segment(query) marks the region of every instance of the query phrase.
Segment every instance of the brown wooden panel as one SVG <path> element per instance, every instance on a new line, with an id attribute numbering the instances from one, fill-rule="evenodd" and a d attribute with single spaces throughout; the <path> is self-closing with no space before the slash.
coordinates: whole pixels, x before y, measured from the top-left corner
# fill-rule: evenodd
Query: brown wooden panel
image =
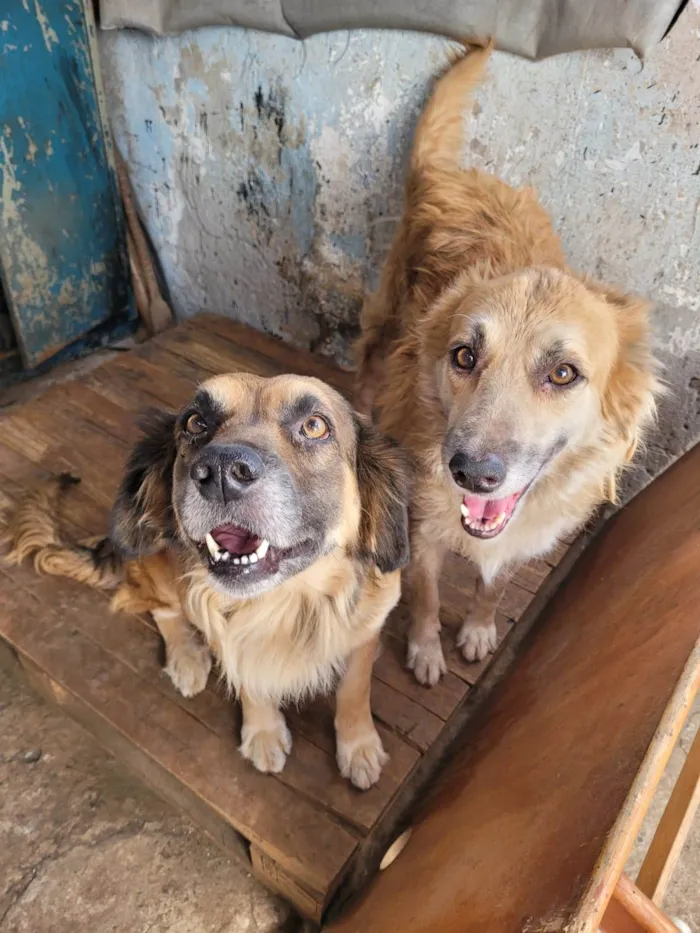
<path id="1" fill-rule="evenodd" d="M 387 930 L 456 933 L 520 933 L 524 930 L 563 930 L 590 933 L 597 927 L 700 679 L 700 616 L 700 446 L 684 457 L 620 513 L 586 552 L 525 641 L 517 663 L 478 712 L 415 819 L 412 838 L 396 862 L 376 879 L 366 897 L 333 929 L 334 933 L 383 933 Z"/>

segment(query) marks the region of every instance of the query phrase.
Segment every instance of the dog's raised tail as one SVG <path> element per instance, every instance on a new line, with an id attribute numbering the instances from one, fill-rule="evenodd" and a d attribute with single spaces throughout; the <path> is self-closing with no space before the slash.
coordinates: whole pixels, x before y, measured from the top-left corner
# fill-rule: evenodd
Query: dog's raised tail
<path id="1" fill-rule="evenodd" d="M 417 125 L 411 158 L 411 167 L 413 171 L 442 166 L 453 168 L 459 165 L 464 139 L 464 112 L 468 96 L 481 81 L 486 65 L 494 46 L 493 38 L 486 45 L 467 47 L 451 62 L 448 68 L 437 81 Z"/>
<path id="2" fill-rule="evenodd" d="M 64 492 L 81 480 L 67 473 L 51 479 L 40 487 L 27 491 L 4 515 L 4 539 L 9 551 L 4 559 L 7 564 L 17 564 L 31 557 L 37 573 L 67 577 L 101 590 L 113 590 L 122 580 L 120 562 L 107 537 L 97 537 L 74 543 L 65 538 L 60 526 L 60 508 Z"/>

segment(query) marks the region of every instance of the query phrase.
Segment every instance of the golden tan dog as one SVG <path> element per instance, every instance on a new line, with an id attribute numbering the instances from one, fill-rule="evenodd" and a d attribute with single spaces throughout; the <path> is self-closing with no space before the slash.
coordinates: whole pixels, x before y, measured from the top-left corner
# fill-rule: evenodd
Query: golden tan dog
<path id="1" fill-rule="evenodd" d="M 495 611 L 508 575 L 523 562 L 548 552 L 563 537 L 582 524 L 603 500 L 614 498 L 618 473 L 632 455 L 655 411 L 655 394 L 659 389 L 649 343 L 646 304 L 568 270 L 550 221 L 531 190 L 515 191 L 494 176 L 460 167 L 465 98 L 481 75 L 490 49 L 463 56 L 437 83 L 417 129 L 406 188 L 404 215 L 384 269 L 379 291 L 365 305 L 359 351 L 358 406 L 369 413 L 376 405 L 379 427 L 414 453 L 418 470 L 411 510 L 411 564 L 405 578 L 411 615 L 408 661 L 420 683 L 435 684 L 445 668 L 440 639 L 438 580 L 444 553 L 449 548 L 476 563 L 481 578 L 473 605 L 469 607 L 458 640 L 467 661 L 482 659 L 496 647 Z"/>
<path id="2" fill-rule="evenodd" d="M 342 774 L 363 790 L 377 781 L 386 756 L 370 712 L 370 681 L 380 630 L 400 595 L 400 569 L 408 559 L 407 468 L 399 451 L 328 386 L 318 380 L 292 376 L 265 379 L 250 375 L 223 375 L 205 382 L 181 414 L 156 413 L 144 424 L 144 437 L 133 450 L 115 505 L 110 538 L 80 546 L 67 546 L 57 533 L 55 495 L 44 490 L 29 496 L 10 519 L 8 528 L 15 561 L 33 554 L 38 571 L 73 577 L 99 587 L 118 587 L 114 608 L 152 614 L 166 643 L 166 672 L 185 697 L 205 689 L 213 654 L 229 687 L 241 699 L 243 718 L 240 752 L 262 771 L 280 772 L 292 743 L 280 706 L 310 694 L 330 691 L 339 678 L 336 700 L 337 759 Z"/>

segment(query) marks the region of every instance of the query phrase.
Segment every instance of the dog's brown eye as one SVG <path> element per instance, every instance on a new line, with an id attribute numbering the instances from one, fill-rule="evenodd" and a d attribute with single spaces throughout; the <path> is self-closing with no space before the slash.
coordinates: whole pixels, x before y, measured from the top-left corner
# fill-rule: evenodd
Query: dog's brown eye
<path id="1" fill-rule="evenodd" d="M 467 372 L 472 371 L 476 364 L 476 358 L 472 349 L 468 346 L 461 346 L 452 351 L 452 361 L 455 368 Z"/>
<path id="2" fill-rule="evenodd" d="M 548 381 L 557 386 L 567 386 L 574 382 L 578 376 L 577 370 L 570 364 L 561 364 L 553 369 L 548 376 Z"/>
<path id="3" fill-rule="evenodd" d="M 309 439 L 318 440 L 325 439 L 330 433 L 326 421 L 321 417 L 317 415 L 312 415 L 303 422 L 301 429 L 302 433 Z"/>
<path id="4" fill-rule="evenodd" d="M 198 436 L 204 433 L 207 429 L 207 424 L 198 413 L 194 412 L 188 417 L 185 424 L 185 429 L 187 433 L 193 436 Z"/>

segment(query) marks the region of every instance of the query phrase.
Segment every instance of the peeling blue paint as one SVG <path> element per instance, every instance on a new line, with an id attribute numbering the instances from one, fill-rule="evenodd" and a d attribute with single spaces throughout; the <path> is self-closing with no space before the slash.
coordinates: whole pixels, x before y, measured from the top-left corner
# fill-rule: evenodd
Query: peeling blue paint
<path id="1" fill-rule="evenodd" d="M 80 0 L 35 0 L 31 3 L 13 3 L 4 15 L 0 61 L 0 255 L 4 286 L 25 366 L 35 366 L 96 327 L 112 319 L 116 327 L 133 318 L 121 212 L 115 196 L 115 182 L 108 163 L 92 66 L 90 24 Z"/>
<path id="2" fill-rule="evenodd" d="M 338 233 L 329 233 L 329 240 L 333 246 L 351 259 L 360 261 L 364 259 L 367 246 L 367 239 L 366 234 L 358 233 Z"/>

